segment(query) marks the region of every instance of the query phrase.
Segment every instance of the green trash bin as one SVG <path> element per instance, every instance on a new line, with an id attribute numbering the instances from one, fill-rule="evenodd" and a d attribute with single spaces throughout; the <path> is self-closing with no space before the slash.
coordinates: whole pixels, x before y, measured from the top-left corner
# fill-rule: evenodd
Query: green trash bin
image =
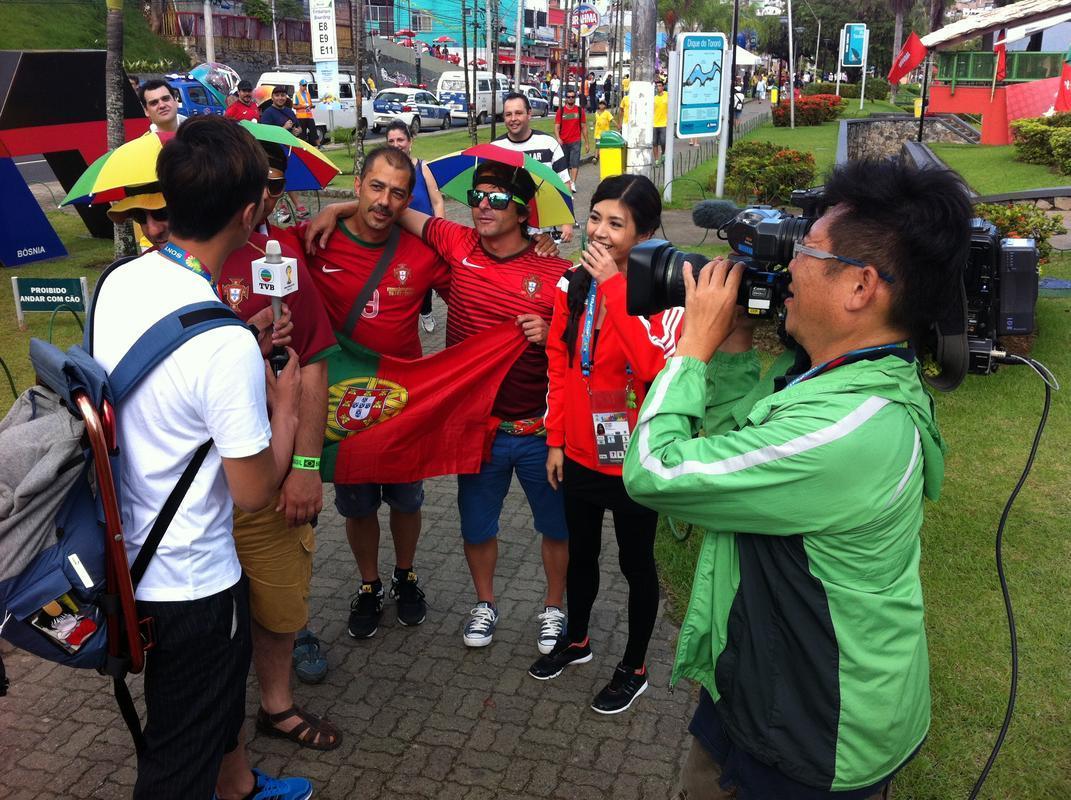
<path id="1" fill-rule="evenodd" d="M 606 131 L 600 138 L 596 146 L 599 151 L 600 180 L 610 177 L 621 175 L 624 173 L 627 162 L 627 145 L 621 134 L 615 131 Z"/>

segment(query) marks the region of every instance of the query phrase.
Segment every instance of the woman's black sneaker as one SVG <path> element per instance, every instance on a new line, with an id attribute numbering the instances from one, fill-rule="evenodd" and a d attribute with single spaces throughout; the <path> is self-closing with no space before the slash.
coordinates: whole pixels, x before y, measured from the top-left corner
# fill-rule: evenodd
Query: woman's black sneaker
<path id="1" fill-rule="evenodd" d="M 557 677 L 567 665 L 574 664 L 587 663 L 593 658 L 588 639 L 581 643 L 572 643 L 562 639 L 556 644 L 549 654 L 543 656 L 533 663 L 529 670 L 530 675 L 539 680 L 547 680 Z"/>
<path id="2" fill-rule="evenodd" d="M 644 692 L 648 686 L 646 666 L 638 673 L 619 664 L 615 669 L 614 674 L 609 684 L 596 696 L 591 705 L 596 712 L 603 714 L 615 714 L 620 713 L 628 709 L 636 698 Z"/>

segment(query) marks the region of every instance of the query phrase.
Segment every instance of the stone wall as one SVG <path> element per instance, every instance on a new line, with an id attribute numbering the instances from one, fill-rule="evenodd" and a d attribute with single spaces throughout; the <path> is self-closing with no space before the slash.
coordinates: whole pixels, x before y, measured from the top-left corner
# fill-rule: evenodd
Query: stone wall
<path id="1" fill-rule="evenodd" d="M 903 142 L 917 138 L 919 125 L 917 120 L 909 119 L 891 119 L 871 118 L 859 120 L 846 121 L 847 141 L 847 155 L 849 159 L 870 158 L 880 158 L 899 155 Z M 937 120 L 927 119 L 924 125 L 923 142 L 944 142 L 961 143 L 963 138 L 949 130 Z"/>

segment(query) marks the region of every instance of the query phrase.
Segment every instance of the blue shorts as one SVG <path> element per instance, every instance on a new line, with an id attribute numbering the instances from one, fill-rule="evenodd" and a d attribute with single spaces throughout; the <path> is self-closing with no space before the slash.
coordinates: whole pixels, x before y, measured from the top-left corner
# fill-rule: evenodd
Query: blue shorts
<path id="1" fill-rule="evenodd" d="M 370 483 L 362 484 L 335 484 L 335 506 L 339 514 L 347 518 L 358 518 L 374 515 L 378 510 L 383 499 L 391 509 L 404 513 L 413 513 L 420 510 L 424 500 L 423 481 L 416 481 L 409 483 L 385 484 Z"/>
<path id="2" fill-rule="evenodd" d="M 498 431 L 493 444 L 490 462 L 483 464 L 480 473 L 458 476 L 458 504 L 460 515 L 462 537 L 466 543 L 479 544 L 494 539 L 498 535 L 500 513 L 515 470 L 533 514 L 535 530 L 552 539 L 566 541 L 568 537 L 561 491 L 555 491 L 548 482 L 546 471 L 547 447 L 545 438 L 537 436 L 514 436 Z"/>

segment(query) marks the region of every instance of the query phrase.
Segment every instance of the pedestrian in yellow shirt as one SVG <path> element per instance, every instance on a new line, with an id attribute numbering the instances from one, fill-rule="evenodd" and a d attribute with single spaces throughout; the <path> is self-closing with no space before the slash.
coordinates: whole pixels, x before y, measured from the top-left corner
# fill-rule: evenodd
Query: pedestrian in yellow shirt
<path id="1" fill-rule="evenodd" d="M 606 100 L 600 100 L 597 105 L 597 111 L 594 116 L 594 137 L 596 145 L 596 160 L 598 160 L 598 151 L 597 146 L 602 134 L 610 130 L 613 124 L 613 115 L 607 108 Z"/>
<path id="2" fill-rule="evenodd" d="M 626 93 L 622 98 L 620 104 L 620 125 L 623 129 L 628 120 L 629 106 L 629 97 Z"/>
<path id="3" fill-rule="evenodd" d="M 665 83 L 661 80 L 657 80 L 655 84 L 656 92 L 654 99 L 653 130 L 654 129 L 652 158 L 657 163 L 666 145 L 666 130 L 668 122 L 668 102 L 669 98 L 665 91 Z"/>

